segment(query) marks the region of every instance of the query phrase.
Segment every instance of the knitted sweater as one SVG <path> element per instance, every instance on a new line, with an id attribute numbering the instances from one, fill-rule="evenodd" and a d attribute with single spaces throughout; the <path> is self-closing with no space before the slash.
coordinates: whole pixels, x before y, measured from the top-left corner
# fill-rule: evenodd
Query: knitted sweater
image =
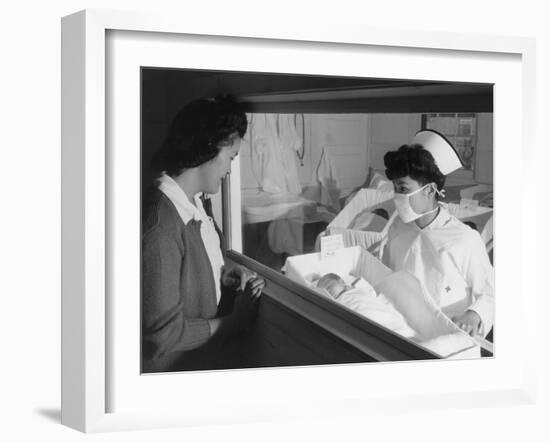
<path id="1" fill-rule="evenodd" d="M 184 224 L 172 203 L 160 190 L 154 189 L 149 195 L 143 206 L 142 239 L 142 372 L 170 371 L 184 369 L 199 352 L 193 350 L 208 342 L 211 337 L 211 333 L 208 319 L 214 318 L 218 309 L 212 269 L 200 233 L 200 221 L 191 220 Z"/>

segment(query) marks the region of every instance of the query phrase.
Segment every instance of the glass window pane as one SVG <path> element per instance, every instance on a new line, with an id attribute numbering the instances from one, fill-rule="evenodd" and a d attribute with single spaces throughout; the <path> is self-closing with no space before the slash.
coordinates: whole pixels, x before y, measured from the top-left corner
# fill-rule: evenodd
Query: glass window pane
<path id="1" fill-rule="evenodd" d="M 288 257 L 319 251 L 319 237 L 353 197 L 358 189 L 371 186 L 389 192 L 393 192 L 393 185 L 385 176 L 383 158 L 385 153 L 409 142 L 420 127 L 420 114 L 255 114 L 248 114 L 249 128 L 241 145 L 240 158 L 240 176 L 242 233 L 242 251 L 246 255 L 278 271 L 282 268 Z M 362 221 L 366 230 L 380 231 L 386 221 L 381 214 L 368 213 Z M 389 203 L 385 216 L 394 209 Z"/>

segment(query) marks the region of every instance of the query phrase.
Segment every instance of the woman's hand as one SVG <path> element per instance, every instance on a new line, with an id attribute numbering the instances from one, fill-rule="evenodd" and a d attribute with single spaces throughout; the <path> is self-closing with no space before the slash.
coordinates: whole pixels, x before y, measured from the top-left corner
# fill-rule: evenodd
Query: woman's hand
<path id="1" fill-rule="evenodd" d="M 265 285 L 265 281 L 261 278 L 256 278 L 249 279 L 243 292 L 236 295 L 232 316 L 233 316 L 233 322 L 236 330 L 248 330 L 251 326 L 256 316 L 257 308 L 257 302 L 261 295 L 263 289 Z"/>
<path id="2" fill-rule="evenodd" d="M 246 287 L 246 291 L 247 290 L 251 291 L 249 296 L 251 296 L 253 300 L 257 301 L 257 300 L 260 296 L 265 286 L 265 280 L 256 276 L 253 277 L 248 279 Z"/>
<path id="3" fill-rule="evenodd" d="M 239 265 L 226 269 L 225 267 L 222 273 L 222 284 L 226 286 L 234 288 L 237 290 L 244 291 L 248 281 L 257 278 L 257 274 L 243 266 Z"/>
<path id="4" fill-rule="evenodd" d="M 479 315 L 475 311 L 471 310 L 466 310 L 463 314 L 452 318 L 453 322 L 463 330 L 472 336 L 477 335 L 482 335 L 483 331 L 483 324 Z"/>
<path id="5" fill-rule="evenodd" d="M 227 337 L 240 332 L 250 330 L 256 316 L 258 301 L 265 286 L 265 280 L 256 277 L 248 279 L 243 291 L 236 292 L 231 314 L 221 317 L 210 319 L 209 323 L 212 335 L 217 334 Z"/>

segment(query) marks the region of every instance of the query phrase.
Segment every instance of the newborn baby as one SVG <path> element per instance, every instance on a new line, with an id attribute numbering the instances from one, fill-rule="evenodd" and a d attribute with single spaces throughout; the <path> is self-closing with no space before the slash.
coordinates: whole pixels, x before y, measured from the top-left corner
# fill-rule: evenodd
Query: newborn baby
<path id="1" fill-rule="evenodd" d="M 340 276 L 334 273 L 327 273 L 318 280 L 316 284 L 317 288 L 325 291 L 334 299 L 338 299 L 342 293 L 350 289 L 351 289 Z"/>

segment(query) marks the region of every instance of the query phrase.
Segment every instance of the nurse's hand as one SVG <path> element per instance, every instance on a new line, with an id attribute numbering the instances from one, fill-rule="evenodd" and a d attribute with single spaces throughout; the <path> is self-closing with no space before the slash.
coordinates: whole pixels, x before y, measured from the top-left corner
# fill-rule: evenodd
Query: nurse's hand
<path id="1" fill-rule="evenodd" d="M 248 281 L 257 278 L 257 274 L 243 266 L 238 265 L 228 269 L 224 268 L 224 270 L 222 273 L 222 284 L 229 287 L 233 287 L 237 290 L 244 291 L 245 288 Z"/>
<path id="2" fill-rule="evenodd" d="M 453 322 L 455 322 L 461 329 L 465 331 L 472 336 L 477 335 L 482 335 L 483 329 L 483 325 L 480 316 L 475 311 L 471 310 L 466 310 L 463 314 L 452 318 Z"/>

